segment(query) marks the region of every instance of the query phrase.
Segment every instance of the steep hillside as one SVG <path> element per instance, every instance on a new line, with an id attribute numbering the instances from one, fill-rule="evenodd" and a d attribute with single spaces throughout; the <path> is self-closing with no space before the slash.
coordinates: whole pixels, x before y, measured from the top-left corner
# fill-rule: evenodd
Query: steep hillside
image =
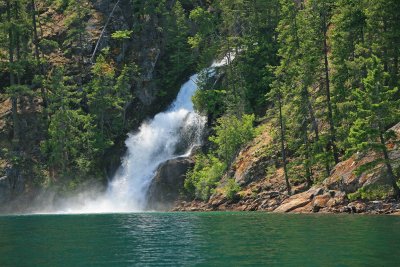
<path id="1" fill-rule="evenodd" d="M 394 199 L 390 181 L 387 176 L 387 170 L 382 162 L 369 171 L 360 171 L 360 167 L 382 156 L 376 153 L 356 154 L 338 164 L 333 168 L 330 176 L 308 189 L 307 184 L 294 176 L 291 181 L 294 185 L 292 189 L 293 194 L 288 196 L 282 168 L 274 158 L 265 155 L 271 143 L 270 129 L 267 125 L 265 130 L 240 152 L 227 174 L 208 201 L 177 201 L 173 210 L 178 211 L 190 211 L 235 210 L 307 213 L 313 212 L 332 213 L 346 212 L 351 213 L 381 213 L 388 214 L 400 212 L 400 202 Z M 387 144 L 391 159 L 394 163 L 395 168 L 400 168 L 400 123 L 391 128 L 396 134 L 397 138 Z M 226 180 L 229 176 L 234 177 L 236 182 L 241 186 L 232 199 L 226 196 Z"/>
<path id="2" fill-rule="evenodd" d="M 0 51 L 3 56 L 13 55 L 13 61 L 2 60 L 0 91 L 0 202 L 23 197 L 28 200 L 47 188 L 57 188 L 62 194 L 91 181 L 104 184 L 112 177 L 126 149 L 124 143 L 127 133 L 135 130 L 142 121 L 162 110 L 174 99 L 182 82 L 194 72 L 195 64 L 189 57 L 196 58 L 195 54 L 185 54 L 186 61 L 181 64 L 173 64 L 174 60 L 179 60 L 185 49 L 190 51 L 187 42 L 182 43 L 178 52 L 171 48 L 178 37 L 175 32 L 180 31 L 181 38 L 187 39 L 189 35 L 188 27 L 184 32 L 174 21 L 181 15 L 182 23 L 188 24 L 187 15 L 196 5 L 188 4 L 185 9 L 174 1 L 132 1 L 128 0 L 112 1 L 105 0 L 79 1 L 72 0 L 62 1 L 36 0 L 32 9 L 31 2 L 26 0 L 0 4 L 0 18 L 20 25 L 26 35 L 14 40 L 19 33 L 7 30 L 5 23 L 0 36 Z M 9 71 L 11 65 L 18 65 L 22 72 L 13 73 Z M 15 9 L 15 18 L 6 14 Z M 65 126 L 66 118 L 73 120 Z M 71 136 L 65 141 L 63 136 Z"/>

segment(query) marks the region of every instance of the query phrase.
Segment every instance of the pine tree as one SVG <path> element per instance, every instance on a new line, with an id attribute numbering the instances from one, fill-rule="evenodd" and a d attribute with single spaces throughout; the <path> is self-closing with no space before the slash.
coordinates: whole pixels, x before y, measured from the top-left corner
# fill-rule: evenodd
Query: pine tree
<path id="1" fill-rule="evenodd" d="M 367 19 L 368 30 L 366 35 L 366 39 L 372 52 L 380 57 L 385 71 L 389 73 L 388 85 L 395 86 L 399 86 L 399 62 L 400 50 L 399 46 L 400 38 L 400 31 L 399 27 L 400 21 L 400 16 L 398 11 L 400 8 L 400 2 L 396 0 L 387 0 L 389 1 L 381 0 L 366 0 L 367 5 L 365 11 Z"/>
<path id="2" fill-rule="evenodd" d="M 284 171 L 284 176 L 287 190 L 289 195 L 291 194 L 291 188 L 288 171 L 287 151 L 286 146 L 286 117 L 283 111 L 283 96 L 281 84 L 279 81 L 279 77 L 277 77 L 277 80 L 271 85 L 272 89 L 267 96 L 268 100 L 272 101 L 274 104 L 275 110 L 277 109 L 278 118 L 279 132 L 279 138 L 283 169 Z"/>
<path id="3" fill-rule="evenodd" d="M 133 98 L 130 91 L 130 81 L 133 75 L 134 67 L 124 67 L 120 75 L 116 78 L 115 68 L 111 62 L 107 62 L 106 58 L 102 55 L 99 55 L 92 69 L 92 81 L 86 86 L 85 91 L 87 94 L 89 108 L 89 112 L 93 117 L 99 129 L 98 133 L 99 147 L 103 147 L 103 151 L 112 145 L 114 139 L 122 133 L 125 121 L 125 114 L 127 106 L 132 100 Z"/>
<path id="4" fill-rule="evenodd" d="M 58 68 L 53 70 L 52 74 L 45 83 L 49 93 L 49 111 L 50 121 L 48 129 L 48 137 L 42 144 L 42 151 L 47 156 L 49 169 L 51 178 L 55 181 L 59 177 L 63 178 L 70 175 L 74 177 L 74 173 L 78 171 L 85 174 L 92 170 L 95 161 L 92 159 L 96 157 L 96 152 L 94 130 L 91 116 L 83 113 L 81 109 L 77 107 L 79 103 L 80 97 L 75 87 L 67 84 L 69 81 L 64 75 L 64 70 Z"/>
<path id="5" fill-rule="evenodd" d="M 386 131 L 387 126 L 397 122 L 400 115 L 400 101 L 395 99 L 395 95 L 398 91 L 398 88 L 390 88 L 385 85 L 389 75 L 384 71 L 384 67 L 380 60 L 377 56 L 373 55 L 367 61 L 367 77 L 363 79 L 364 91 L 359 88 L 353 91 L 356 100 L 357 112 L 357 118 L 351 128 L 349 136 L 349 140 L 353 147 L 349 152 L 358 151 L 362 152 L 372 150 L 383 154 L 383 158 L 370 163 L 369 168 L 379 163 L 384 163 L 396 197 L 400 197 L 400 191 L 397 183 L 398 177 L 395 176 L 386 143 L 392 133 Z"/>
<path id="6" fill-rule="evenodd" d="M 302 55 L 313 55 L 310 51 L 306 51 L 300 35 L 302 33 L 300 25 L 304 20 L 300 11 L 301 6 L 290 0 L 281 0 L 281 13 L 282 17 L 278 27 L 278 38 L 280 45 L 278 54 L 281 58 L 280 63 L 275 72 L 276 77 L 279 77 L 280 83 L 284 90 L 282 93 L 286 99 L 284 109 L 288 111 L 286 116 L 291 119 L 287 121 L 287 144 L 288 149 L 294 151 L 299 160 L 298 165 L 303 165 L 305 178 L 310 185 L 313 181 L 312 172 L 313 155 L 311 154 L 312 149 L 310 139 L 310 128 L 314 128 L 315 136 L 318 143 L 319 132 L 309 88 L 311 80 L 310 73 L 313 72 L 309 69 L 313 66 L 311 60 L 305 61 Z"/>
<path id="7" fill-rule="evenodd" d="M 355 108 L 352 93 L 353 88 L 362 87 L 362 80 L 365 76 L 364 63 L 360 58 L 365 50 L 361 48 L 365 45 L 364 43 L 366 27 L 366 17 L 364 13 L 364 0 L 340 0 L 337 4 L 332 20 L 334 26 L 329 37 L 331 41 L 332 57 L 332 96 L 334 120 L 337 127 L 337 142 L 339 150 L 344 151 L 349 146 L 346 142 L 349 131 L 354 119 L 349 115 L 348 111 Z"/>

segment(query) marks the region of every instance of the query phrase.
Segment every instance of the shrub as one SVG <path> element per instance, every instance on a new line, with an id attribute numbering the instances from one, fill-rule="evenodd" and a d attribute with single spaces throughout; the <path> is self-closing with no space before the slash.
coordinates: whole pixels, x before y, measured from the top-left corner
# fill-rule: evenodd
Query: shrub
<path id="1" fill-rule="evenodd" d="M 231 178 L 233 179 L 228 179 L 228 181 L 224 188 L 224 193 L 225 197 L 229 200 L 233 200 L 237 197 L 237 193 L 241 190 L 241 187 L 236 183 L 235 179 Z"/>
<path id="2" fill-rule="evenodd" d="M 348 194 L 348 198 L 351 202 L 352 201 L 359 199 L 366 200 L 371 200 L 384 199 L 388 197 L 391 193 L 391 187 L 388 185 L 368 185 L 370 186 L 365 186 L 357 190 L 356 192 Z"/>
<path id="3" fill-rule="evenodd" d="M 240 119 L 233 115 L 226 115 L 222 117 L 217 120 L 217 125 L 214 129 L 216 133 L 215 132 L 215 136 L 211 136 L 209 140 L 216 144 L 218 148 L 216 151 L 219 157 L 225 161 L 228 165 L 230 163 L 242 145 L 254 138 L 255 132 L 253 124 L 255 117 L 252 113 L 252 115 L 243 115 L 241 119 Z"/>
<path id="4" fill-rule="evenodd" d="M 201 199 L 205 201 L 208 200 L 223 174 L 226 169 L 226 164 L 222 163 L 219 159 L 211 155 L 205 155 L 201 154 L 196 157 L 196 163 L 194 169 L 189 171 L 187 174 L 187 178 L 184 185 L 185 190 L 190 196 Z"/>

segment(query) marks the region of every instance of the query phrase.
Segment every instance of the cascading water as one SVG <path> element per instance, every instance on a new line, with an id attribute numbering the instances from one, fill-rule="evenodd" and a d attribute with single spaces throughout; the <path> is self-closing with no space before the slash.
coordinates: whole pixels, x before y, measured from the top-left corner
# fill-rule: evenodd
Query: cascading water
<path id="1" fill-rule="evenodd" d="M 68 213 L 90 213 L 123 212 L 142 211 L 146 205 L 146 195 L 151 182 L 159 165 L 164 162 L 176 157 L 188 156 L 193 148 L 201 143 L 201 136 L 207 119 L 193 111 L 192 97 L 197 89 L 196 83 L 198 74 L 194 74 L 185 84 L 183 84 L 177 97 L 167 110 L 158 114 L 151 120 L 143 123 L 137 132 L 129 135 L 126 144 L 128 151 L 122 162 L 120 169 L 110 183 L 105 193 L 100 195 L 91 196 L 86 192 L 67 200 L 56 208 L 57 212 Z M 216 62 L 209 68 L 204 71 L 213 72 L 215 67 L 219 67 L 227 64 L 233 55 L 229 55 L 222 60 Z"/>
<path id="2" fill-rule="evenodd" d="M 142 210 L 145 206 L 147 190 L 158 166 L 162 163 L 175 157 L 188 155 L 193 147 L 200 144 L 201 136 L 206 121 L 206 119 L 193 111 L 193 104 L 191 99 L 197 88 L 196 84 L 197 74 L 191 77 L 182 87 L 176 99 L 167 111 L 158 114 L 150 121 L 142 124 L 138 132 L 134 134 L 130 134 L 126 142 L 128 148 L 128 152 L 123 162 L 122 167 L 108 187 L 107 197 L 118 204 L 124 210 Z M 183 148 L 177 149 L 182 143 L 186 144 Z"/>

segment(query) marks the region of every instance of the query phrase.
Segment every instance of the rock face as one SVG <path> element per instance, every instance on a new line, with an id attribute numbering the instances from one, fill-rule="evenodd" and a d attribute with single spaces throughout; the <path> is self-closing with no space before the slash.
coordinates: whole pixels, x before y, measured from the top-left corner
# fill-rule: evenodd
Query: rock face
<path id="1" fill-rule="evenodd" d="M 265 170 L 268 165 L 274 164 L 273 160 L 267 156 L 263 153 L 272 140 L 268 132 L 267 131 L 255 139 L 251 145 L 242 150 L 233 164 L 234 178 L 237 183 L 242 186 L 247 185 L 252 182 L 264 178 L 265 174 Z"/>
<path id="2" fill-rule="evenodd" d="M 175 159 L 169 160 L 161 165 L 158 169 L 156 175 L 152 181 L 148 193 L 148 209 L 153 210 L 167 210 L 171 208 L 173 204 L 178 198 L 183 187 L 187 172 L 189 168 L 193 167 L 194 163 L 192 159 L 188 158 L 179 158 Z"/>
<path id="3" fill-rule="evenodd" d="M 361 166 L 383 156 L 376 153 L 356 154 L 335 166 L 330 175 L 324 182 L 309 189 L 306 183 L 292 185 L 292 196 L 287 195 L 282 168 L 277 168 L 274 174 L 268 176 L 264 168 L 275 164 L 274 160 L 263 155 L 262 151 L 268 144 L 270 140 L 267 133 L 258 137 L 247 147 L 241 151 L 228 175 L 235 178 L 236 182 L 241 185 L 242 189 L 238 194 L 238 198 L 234 200 L 228 200 L 219 190 L 206 202 L 194 201 L 190 202 L 182 201 L 175 206 L 173 210 L 178 211 L 196 211 L 225 210 L 252 211 L 264 211 L 300 213 L 358 213 L 381 214 L 395 214 L 400 215 L 400 202 L 389 198 L 377 201 L 360 200 L 350 201 L 347 194 L 355 192 L 364 186 L 375 185 L 388 185 L 388 179 L 386 173 L 386 167 L 382 164 L 378 165 L 372 170 L 359 174 L 355 171 Z M 387 147 L 395 169 L 399 168 L 400 162 L 400 144 L 395 142 L 388 142 Z M 391 128 L 397 135 L 397 140 L 400 140 L 400 123 Z"/>
<path id="4" fill-rule="evenodd" d="M 6 176 L 2 177 L 0 177 L 0 204 L 10 199 L 10 194 L 11 190 L 9 182 Z"/>
<path id="5" fill-rule="evenodd" d="M 378 166 L 373 170 L 369 172 L 365 172 L 357 175 L 356 171 L 359 167 L 374 160 L 379 156 L 375 153 L 369 153 L 362 157 L 355 155 L 348 159 L 336 165 L 332 172 L 331 176 L 326 179 L 323 184 L 329 189 L 335 190 L 339 190 L 348 193 L 352 193 L 356 191 L 360 188 L 367 185 L 378 183 L 384 184 L 389 182 L 385 174 L 385 168 L 382 166 Z"/>
<path id="6" fill-rule="evenodd" d="M 387 171 L 385 165 L 380 164 L 370 171 L 357 174 L 356 170 L 361 166 L 382 157 L 380 154 L 371 152 L 366 154 L 356 154 L 344 161 L 337 164 L 332 171 L 331 175 L 324 181 L 323 185 L 327 188 L 333 190 L 339 190 L 348 193 L 352 193 L 364 186 L 375 184 L 390 184 L 390 181 L 386 174 Z M 393 162 L 393 166 L 395 169 L 399 166 L 400 156 L 400 148 L 398 143 L 389 142 L 387 145 L 389 149 L 389 155 Z M 397 139 L 400 139 L 400 122 L 390 129 L 397 135 Z"/>

